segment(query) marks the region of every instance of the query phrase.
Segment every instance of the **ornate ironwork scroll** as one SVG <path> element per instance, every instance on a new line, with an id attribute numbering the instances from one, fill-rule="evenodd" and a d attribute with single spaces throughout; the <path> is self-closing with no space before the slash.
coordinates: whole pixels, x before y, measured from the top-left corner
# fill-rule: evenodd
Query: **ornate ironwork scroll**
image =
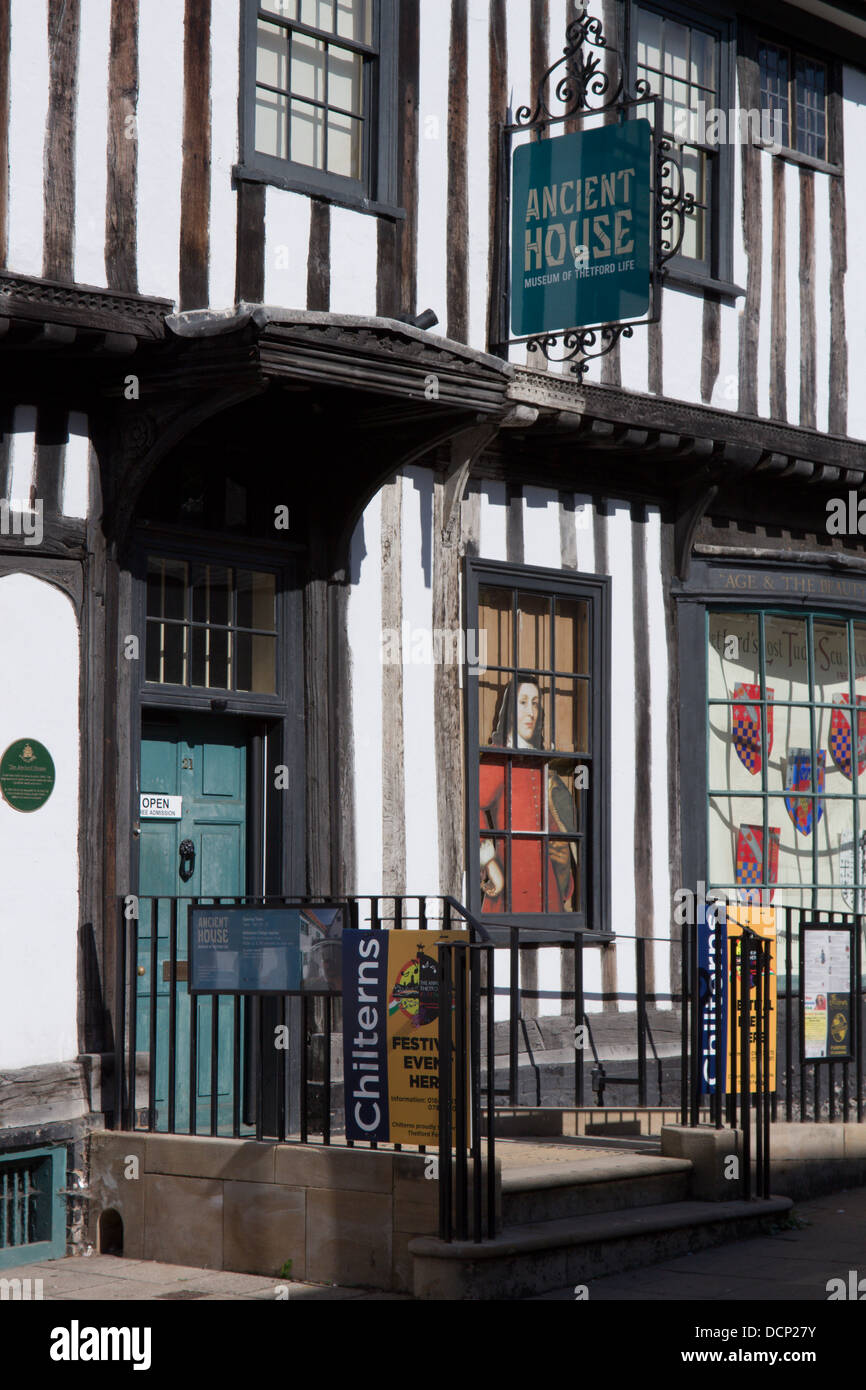
<path id="1" fill-rule="evenodd" d="M 523 106 L 518 109 L 513 123 L 502 127 L 504 147 L 501 178 L 510 178 L 511 139 L 516 133 L 545 132 L 551 126 L 614 112 L 622 122 L 635 107 L 652 106 L 655 211 L 651 271 L 651 308 L 647 319 L 570 328 L 518 338 L 504 338 L 508 344 L 523 343 L 552 362 L 570 362 L 569 370 L 582 380 L 591 362 L 606 355 L 624 338 L 632 338 L 634 327 L 660 321 L 662 267 L 681 250 L 686 225 L 685 218 L 695 213 L 695 196 L 686 191 L 683 170 L 673 141 L 661 134 L 660 113 L 661 95 L 653 93 L 647 79 L 637 79 L 633 91 L 627 87 L 624 54 L 608 44 L 601 19 L 587 15 L 588 0 L 577 0 L 578 16 L 567 27 L 564 55 L 548 68 L 539 82 L 534 107 Z M 605 54 L 611 54 L 615 62 L 605 66 Z M 505 227 L 503 245 L 508 246 L 508 232 Z"/>

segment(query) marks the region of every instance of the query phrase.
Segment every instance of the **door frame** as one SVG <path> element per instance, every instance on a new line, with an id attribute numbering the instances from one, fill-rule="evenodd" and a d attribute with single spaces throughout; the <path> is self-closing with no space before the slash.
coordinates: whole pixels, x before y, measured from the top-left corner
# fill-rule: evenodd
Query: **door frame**
<path id="1" fill-rule="evenodd" d="M 136 534 L 128 565 L 130 632 L 139 637 L 139 660 L 122 661 L 122 634 L 120 667 L 137 667 L 137 677 L 129 683 L 130 739 L 130 774 L 127 801 L 130 851 L 128 892 L 139 893 L 138 812 L 141 777 L 141 740 L 145 715 L 212 714 L 246 723 L 249 730 L 247 769 L 247 895 L 303 895 L 305 891 L 305 740 L 303 662 L 303 601 L 301 547 L 198 534 L 185 536 L 149 528 L 146 535 Z M 264 571 L 276 576 L 276 692 L 272 695 L 147 684 L 144 653 L 146 638 L 146 565 L 151 555 Z M 273 769 L 282 764 L 289 768 L 289 789 L 277 791 Z"/>

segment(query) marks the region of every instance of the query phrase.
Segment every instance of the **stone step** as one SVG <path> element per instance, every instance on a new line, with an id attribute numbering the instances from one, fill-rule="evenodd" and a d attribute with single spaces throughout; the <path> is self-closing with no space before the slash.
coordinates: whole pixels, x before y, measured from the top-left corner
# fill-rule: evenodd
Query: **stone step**
<path id="1" fill-rule="evenodd" d="M 758 1201 L 705 1202 L 685 1201 L 506 1227 L 496 1239 L 476 1243 L 469 1241 L 447 1243 L 430 1236 L 412 1238 L 408 1247 L 413 1259 L 414 1296 L 419 1299 L 441 1301 L 476 1301 L 517 1300 L 570 1285 L 585 1285 L 604 1275 L 658 1263 L 663 1260 L 761 1232 L 772 1218 L 790 1210 L 792 1203 L 789 1198 L 773 1197 Z"/>
<path id="2" fill-rule="evenodd" d="M 583 1157 L 567 1163 L 523 1167 L 503 1166 L 501 1182 L 503 1223 L 512 1226 L 684 1201 L 689 1197 L 692 1163 L 688 1160 L 625 1154 L 618 1156 L 607 1153 L 602 1157 Z"/>

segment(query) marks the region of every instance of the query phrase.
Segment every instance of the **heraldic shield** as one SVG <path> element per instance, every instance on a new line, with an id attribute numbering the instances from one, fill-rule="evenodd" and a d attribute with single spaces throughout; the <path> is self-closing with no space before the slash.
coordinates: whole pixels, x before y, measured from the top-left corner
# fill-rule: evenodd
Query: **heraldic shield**
<path id="1" fill-rule="evenodd" d="M 848 695 L 837 695 L 833 700 L 834 707 L 831 718 L 829 745 L 832 758 L 837 767 L 848 780 L 852 780 L 853 751 L 852 746 L 852 731 Z M 866 707 L 866 697 L 857 695 L 856 699 L 857 703 L 857 745 L 858 775 L 862 775 L 866 769 Z"/>
<path id="2" fill-rule="evenodd" d="M 802 834 L 809 835 L 813 827 L 813 806 L 816 807 L 816 815 L 819 822 L 823 813 L 823 802 L 819 799 L 825 788 L 825 770 L 826 750 L 820 748 L 817 753 L 816 778 L 816 796 L 812 797 L 811 755 L 809 749 L 789 748 L 786 769 L 786 791 L 804 793 L 808 795 L 785 796 L 785 806 L 796 829 Z"/>
<path id="3" fill-rule="evenodd" d="M 741 902 L 757 906 L 767 905 L 773 901 L 773 888 L 761 887 L 762 883 L 768 885 L 777 883 L 780 839 L 780 828 L 768 826 L 769 852 L 765 875 L 764 870 L 764 843 L 762 826 L 744 824 L 739 827 L 737 840 L 735 873 L 737 885 L 741 888 L 739 895 Z M 762 904 L 762 891 L 769 896 Z"/>
<path id="4" fill-rule="evenodd" d="M 738 683 L 733 691 L 732 726 L 732 741 L 739 758 L 748 771 L 754 774 L 762 771 L 761 730 L 762 708 L 760 702 L 760 686 Z M 767 758 L 771 754 L 773 743 L 773 689 L 767 688 Z"/>

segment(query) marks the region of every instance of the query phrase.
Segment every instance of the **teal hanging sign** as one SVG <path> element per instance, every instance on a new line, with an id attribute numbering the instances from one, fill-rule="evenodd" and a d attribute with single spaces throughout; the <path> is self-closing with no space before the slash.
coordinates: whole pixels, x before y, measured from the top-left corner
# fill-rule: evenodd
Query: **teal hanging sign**
<path id="1" fill-rule="evenodd" d="M 651 188 L 652 129 L 649 120 L 638 119 L 520 145 L 514 152 L 512 188 L 512 328 L 516 337 L 639 319 L 649 311 L 651 296 L 652 197 Z"/>

